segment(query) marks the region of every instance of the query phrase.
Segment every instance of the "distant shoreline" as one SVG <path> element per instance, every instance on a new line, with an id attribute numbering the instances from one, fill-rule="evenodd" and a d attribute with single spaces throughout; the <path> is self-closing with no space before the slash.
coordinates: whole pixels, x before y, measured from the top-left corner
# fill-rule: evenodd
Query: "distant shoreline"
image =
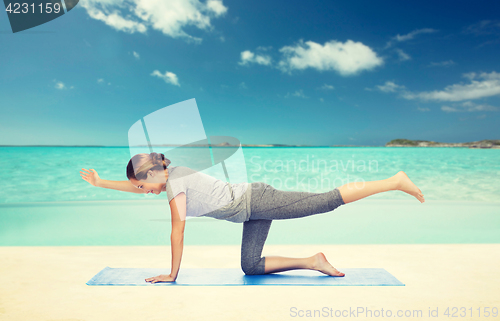
<path id="1" fill-rule="evenodd" d="M 473 148 L 485 148 L 500 149 L 500 140 L 485 140 L 462 143 L 444 143 L 431 141 L 400 139 L 394 139 L 382 146 L 380 145 L 297 145 L 275 144 L 241 144 L 242 147 L 254 147 L 263 148 L 276 147 L 293 148 L 320 148 L 343 147 L 450 147 Z M 0 147 L 88 147 L 111 148 L 127 148 L 130 146 L 115 146 L 93 145 L 0 145 Z M 212 147 L 240 147 L 237 145 L 231 145 L 227 143 L 221 143 L 223 144 L 212 145 Z M 187 146 L 185 145 L 178 145 L 173 144 L 169 145 L 163 144 L 165 145 L 152 145 L 155 147 L 172 147 Z M 209 145 L 199 145 L 191 144 L 187 147 L 206 147 Z M 136 145 L 135 147 L 149 147 L 146 145 Z"/>
<path id="2" fill-rule="evenodd" d="M 399 139 L 395 139 L 386 144 L 385 147 L 450 147 L 485 148 L 500 149 L 500 140 L 484 140 L 471 142 L 461 143 L 444 143 L 432 141 L 418 140 Z"/>

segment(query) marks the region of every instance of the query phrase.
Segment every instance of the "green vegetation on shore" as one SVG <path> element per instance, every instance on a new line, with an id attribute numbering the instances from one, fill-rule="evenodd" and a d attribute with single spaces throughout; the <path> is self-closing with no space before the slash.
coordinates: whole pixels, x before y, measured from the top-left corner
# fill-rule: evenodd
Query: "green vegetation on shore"
<path id="1" fill-rule="evenodd" d="M 399 139 L 394 139 L 389 142 L 384 146 L 389 147 L 457 147 L 480 148 L 500 148 L 500 140 L 484 140 L 471 142 L 459 143 L 444 143 L 432 141 L 419 140 Z"/>

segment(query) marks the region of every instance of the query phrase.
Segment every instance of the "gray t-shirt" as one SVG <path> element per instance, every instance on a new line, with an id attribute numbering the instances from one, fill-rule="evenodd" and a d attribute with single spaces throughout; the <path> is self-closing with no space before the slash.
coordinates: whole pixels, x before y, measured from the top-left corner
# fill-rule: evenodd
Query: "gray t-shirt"
<path id="1" fill-rule="evenodd" d="M 182 166 L 174 166 L 168 168 L 169 174 L 166 185 L 167 198 L 169 202 L 180 193 L 184 192 L 186 196 L 186 216 L 191 217 L 206 216 L 238 223 L 240 223 L 248 220 L 250 216 L 250 206 L 251 190 L 249 182 L 237 183 L 231 183 L 222 181 L 204 173 L 196 171 L 190 168 Z"/>

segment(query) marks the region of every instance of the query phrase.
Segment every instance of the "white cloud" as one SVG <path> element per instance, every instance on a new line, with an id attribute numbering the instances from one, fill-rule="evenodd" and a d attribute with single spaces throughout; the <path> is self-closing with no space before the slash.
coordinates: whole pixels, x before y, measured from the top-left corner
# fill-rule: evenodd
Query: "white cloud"
<path id="1" fill-rule="evenodd" d="M 225 14 L 227 11 L 227 7 L 225 7 L 222 3 L 222 1 L 216 0 L 208 0 L 206 4 L 208 10 L 210 10 L 217 16 L 219 16 Z"/>
<path id="2" fill-rule="evenodd" d="M 430 111 L 430 108 L 422 107 L 417 107 L 417 110 L 424 112 Z"/>
<path id="3" fill-rule="evenodd" d="M 320 101 L 323 102 L 324 102 L 324 99 L 323 98 L 319 98 Z"/>
<path id="4" fill-rule="evenodd" d="M 197 0 L 107 0 L 103 1 L 95 0 L 81 0 L 79 3 L 87 12 L 91 18 L 102 21 L 116 30 L 132 33 L 144 33 L 150 28 L 160 31 L 164 34 L 174 38 L 184 38 L 190 41 L 200 43 L 202 39 L 187 34 L 184 30 L 185 27 L 193 26 L 202 30 L 212 30 L 211 19 L 220 17 L 226 13 L 227 9 L 220 0 L 209 0 L 204 3 Z"/>
<path id="5" fill-rule="evenodd" d="M 476 104 L 470 101 L 466 101 L 458 105 L 450 106 L 442 106 L 441 109 L 442 110 L 446 112 L 469 112 L 488 111 L 496 111 L 500 110 L 497 107 L 491 106 L 487 104 Z"/>
<path id="6" fill-rule="evenodd" d="M 243 83 L 240 83 L 239 87 L 243 89 L 247 89 L 247 87 L 245 83 L 246 82 L 241 82 Z"/>
<path id="7" fill-rule="evenodd" d="M 140 32 L 141 33 L 146 33 L 147 27 L 143 23 L 136 21 L 127 19 L 122 17 L 120 11 L 116 9 L 116 5 L 114 9 L 106 8 L 102 4 L 103 8 L 98 8 L 97 1 L 91 0 L 83 0 L 79 2 L 82 7 L 85 8 L 90 17 L 94 19 L 102 21 L 106 24 L 114 28 L 114 29 L 130 33 Z"/>
<path id="8" fill-rule="evenodd" d="M 439 31 L 431 28 L 424 28 L 422 29 L 417 29 L 407 34 L 403 35 L 401 35 L 397 34 L 397 35 L 393 37 L 391 41 L 387 42 L 386 47 L 387 48 L 391 47 L 394 41 L 395 42 L 402 42 L 407 41 L 413 39 L 416 35 L 426 33 L 433 33 Z"/>
<path id="9" fill-rule="evenodd" d="M 167 83 L 174 84 L 172 85 L 180 86 L 177 75 L 171 72 L 166 71 L 165 74 L 163 74 L 159 71 L 158 70 L 154 70 L 151 74 L 151 76 L 155 76 L 160 78 L 164 80 Z"/>
<path id="10" fill-rule="evenodd" d="M 462 31 L 466 34 L 485 35 L 496 34 L 497 36 L 500 32 L 500 21 L 483 20 L 475 24 L 470 25 Z"/>
<path id="11" fill-rule="evenodd" d="M 306 96 L 305 96 L 302 89 L 298 90 L 291 94 L 289 93 L 288 93 L 283 97 L 287 98 L 291 97 L 291 96 L 303 98 L 310 98 Z"/>
<path id="12" fill-rule="evenodd" d="M 133 55 L 136 59 L 140 59 L 140 56 L 137 52 L 133 51 Z"/>
<path id="13" fill-rule="evenodd" d="M 304 43 L 301 39 L 299 43 L 293 46 L 286 46 L 278 50 L 283 53 L 283 57 L 278 66 L 281 70 L 289 73 L 293 70 L 302 70 L 308 68 L 312 68 L 320 71 L 335 70 L 344 76 L 356 74 L 364 70 L 369 70 L 374 68 L 383 64 L 383 59 L 379 57 L 371 48 L 359 42 L 348 40 L 344 43 L 333 40 L 327 42 L 323 45 L 310 41 Z"/>
<path id="14" fill-rule="evenodd" d="M 453 65 L 456 63 L 452 60 L 447 60 L 449 61 L 435 62 L 431 62 L 429 66 L 430 66 L 430 67 L 441 66 L 445 67 Z"/>
<path id="15" fill-rule="evenodd" d="M 461 83 L 448 86 L 441 90 L 422 92 L 412 92 L 407 90 L 405 86 L 398 85 L 391 81 L 386 81 L 384 85 L 376 86 L 380 91 L 388 93 L 398 93 L 402 97 L 409 100 L 419 99 L 425 101 L 444 101 L 451 102 L 451 104 L 442 106 L 441 110 L 447 112 L 466 112 L 489 111 L 498 111 L 500 108 L 485 104 L 476 104 L 470 100 L 485 98 L 493 96 L 500 95 L 500 73 L 493 71 L 490 73 L 483 72 L 478 74 L 473 72 L 462 74 L 463 77 L 469 79 L 470 83 L 465 84 Z M 429 111 L 424 108 L 417 108 L 421 111 Z M 373 90 L 369 88 L 364 88 L 367 90 Z"/>
<path id="16" fill-rule="evenodd" d="M 441 109 L 442 111 L 449 112 L 455 112 L 458 111 L 454 108 L 447 106 L 442 106 Z"/>
<path id="17" fill-rule="evenodd" d="M 97 83 L 101 84 L 105 83 L 105 80 L 101 78 L 97 80 Z M 106 84 L 111 85 L 111 83 L 109 82 Z"/>
<path id="18" fill-rule="evenodd" d="M 405 86 L 398 85 L 391 81 L 386 81 L 384 85 L 375 86 L 381 91 L 384 92 L 395 92 L 397 91 L 405 88 Z"/>
<path id="19" fill-rule="evenodd" d="M 263 46 L 259 46 L 258 48 L 257 46 L 257 50 L 267 51 L 273 48 L 272 46 L 266 46 L 268 47 Z"/>
<path id="20" fill-rule="evenodd" d="M 462 76 L 465 78 L 467 78 L 471 80 L 475 78 L 478 75 L 474 72 L 469 72 L 471 73 L 464 73 Z"/>
<path id="21" fill-rule="evenodd" d="M 326 84 L 323 85 L 323 86 L 318 89 L 329 90 L 334 90 L 334 86 Z"/>
<path id="22" fill-rule="evenodd" d="M 407 99 L 435 100 L 438 101 L 458 101 L 471 100 L 500 95 L 500 73 L 493 72 L 489 73 L 480 73 L 482 74 L 470 73 L 464 74 L 463 77 L 468 78 L 471 82 L 467 84 L 460 83 L 448 86 L 442 90 L 423 92 L 418 93 L 404 92 L 403 97 Z"/>
<path id="23" fill-rule="evenodd" d="M 55 88 L 60 90 L 67 89 L 67 88 L 63 82 L 58 81 L 57 83 L 56 81 Z"/>
<path id="24" fill-rule="evenodd" d="M 414 38 L 416 35 L 424 33 L 433 33 L 438 31 L 430 28 L 424 28 L 422 29 L 418 29 L 411 32 L 405 35 L 399 35 L 399 34 L 394 37 L 394 39 L 400 42 L 409 40 Z"/>
<path id="25" fill-rule="evenodd" d="M 241 52 L 240 56 L 241 60 L 239 63 L 241 65 L 246 65 L 250 63 L 255 63 L 263 65 L 270 65 L 271 63 L 271 57 L 264 55 L 255 54 L 248 50 Z"/>
<path id="26" fill-rule="evenodd" d="M 399 60 L 402 61 L 410 60 L 412 58 L 402 50 L 400 49 L 396 49 L 397 52 L 399 57 Z"/>
<path id="27" fill-rule="evenodd" d="M 476 36 L 483 37 L 487 37 L 485 38 L 490 40 L 488 40 L 480 44 L 477 48 L 490 44 L 498 44 L 500 41 L 500 20 L 490 21 L 492 20 L 484 20 L 472 25 L 471 25 L 464 29 L 463 34 L 472 34 Z"/>

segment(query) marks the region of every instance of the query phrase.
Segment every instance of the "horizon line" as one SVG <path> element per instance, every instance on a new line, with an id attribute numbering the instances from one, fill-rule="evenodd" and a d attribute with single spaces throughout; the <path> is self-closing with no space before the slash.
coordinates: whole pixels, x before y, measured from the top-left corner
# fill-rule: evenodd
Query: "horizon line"
<path id="1" fill-rule="evenodd" d="M 496 146 L 500 141 L 500 140 L 492 139 L 485 139 L 469 142 L 452 143 L 421 140 L 400 139 L 394 139 L 383 145 L 346 145 L 342 144 L 334 145 L 299 145 L 291 144 L 293 145 L 285 144 L 239 144 L 243 147 L 396 147 L 394 146 L 387 146 L 388 144 L 393 145 L 408 145 L 402 143 L 401 141 L 421 143 L 432 143 L 432 145 L 439 144 L 451 144 L 455 145 L 460 144 L 474 144 L 486 142 L 490 143 L 494 141 Z M 136 147 L 134 148 L 143 147 L 219 147 L 240 147 L 237 145 L 232 145 L 226 142 L 219 144 L 167 144 L 145 145 L 136 145 L 132 146 L 128 145 L 123 146 L 115 145 L 47 145 L 4 145 L 0 144 L 0 147 L 106 147 L 119 148 Z M 413 146 L 416 147 L 427 147 L 425 146 Z M 435 146 L 427 146 L 431 148 Z"/>
<path id="2" fill-rule="evenodd" d="M 274 144 L 241 144 L 241 147 L 387 147 L 383 145 L 296 145 Z M 98 145 L 0 145 L 0 147 L 101 147 L 124 148 L 129 148 L 130 146 L 120 146 Z M 174 147 L 185 146 L 183 145 L 173 145 L 169 146 L 161 145 L 150 145 L 153 147 Z M 228 146 L 221 146 L 211 145 L 211 147 L 237 147 L 232 145 Z M 143 146 L 131 146 L 133 147 L 148 147 L 148 144 Z M 204 147 L 202 146 L 190 146 L 193 147 Z"/>

